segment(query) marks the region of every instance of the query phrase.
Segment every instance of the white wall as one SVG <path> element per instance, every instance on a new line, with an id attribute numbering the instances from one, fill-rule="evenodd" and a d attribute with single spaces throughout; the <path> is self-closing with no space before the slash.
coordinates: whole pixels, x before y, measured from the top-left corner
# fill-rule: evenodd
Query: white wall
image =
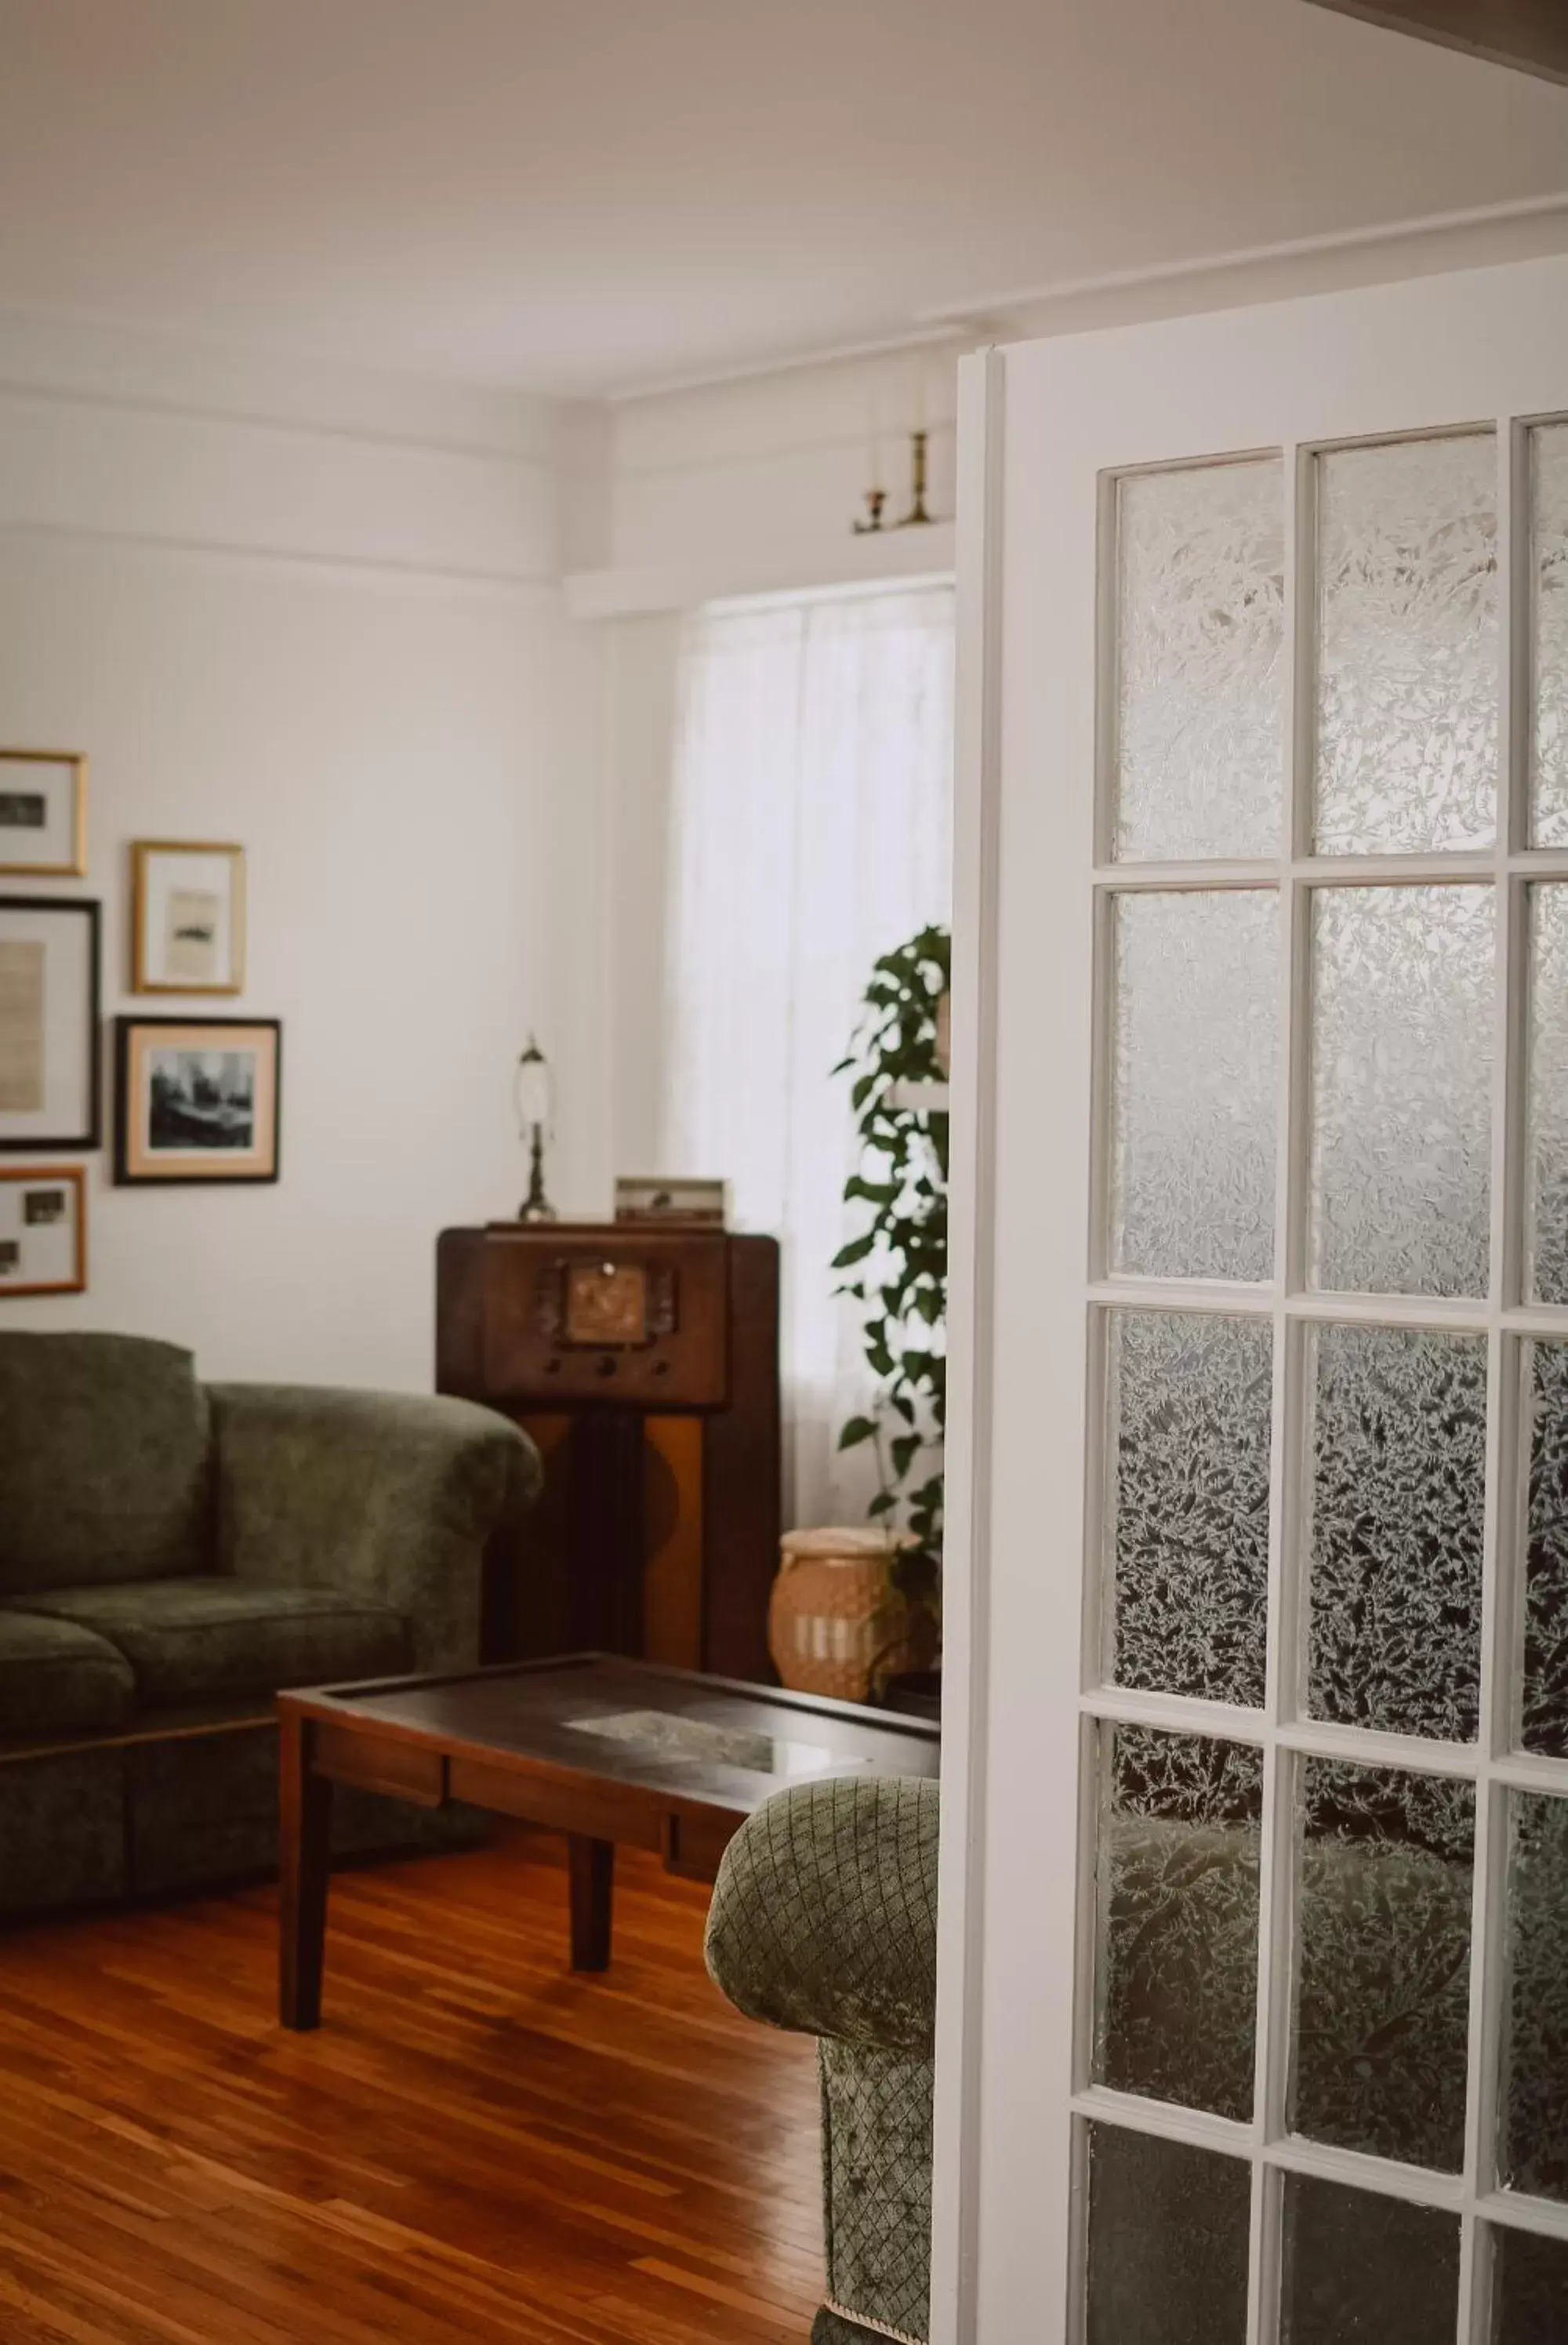
<path id="1" fill-rule="evenodd" d="M 90 872 L 83 883 L 0 881 L 0 891 L 99 897 L 105 915 L 105 1010 L 184 1010 L 128 994 L 128 842 L 138 837 L 237 839 L 248 850 L 249 958 L 245 996 L 189 1008 L 284 1020 L 282 1179 L 275 1188 L 113 1189 L 106 1153 L 91 1169 L 91 1288 L 83 1297 L 0 1303 L 0 1327 L 96 1325 L 164 1335 L 192 1345 L 206 1373 L 428 1387 L 431 1371 L 434 1238 L 441 1225 L 514 1210 L 522 1172 L 510 1107 L 511 1065 L 531 1024 L 561 1069 L 561 1128 L 553 1179 L 566 1203 L 596 1203 L 603 1184 L 601 844 L 592 756 L 592 644 L 565 619 L 559 587 L 557 420 L 543 404 L 359 378 L 271 375 L 215 354 L 0 320 L 0 744 L 82 750 L 90 757 Z"/>

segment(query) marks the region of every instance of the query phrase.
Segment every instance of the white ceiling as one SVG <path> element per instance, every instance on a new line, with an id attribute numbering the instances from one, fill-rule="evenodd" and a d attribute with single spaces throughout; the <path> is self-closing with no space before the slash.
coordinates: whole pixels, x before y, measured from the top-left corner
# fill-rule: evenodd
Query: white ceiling
<path id="1" fill-rule="evenodd" d="M 1568 190 L 1568 93 L 1292 0 L 0 0 L 0 306 L 132 322 L 405 371 L 587 394 L 905 333 L 920 320 L 1025 289 Z"/>

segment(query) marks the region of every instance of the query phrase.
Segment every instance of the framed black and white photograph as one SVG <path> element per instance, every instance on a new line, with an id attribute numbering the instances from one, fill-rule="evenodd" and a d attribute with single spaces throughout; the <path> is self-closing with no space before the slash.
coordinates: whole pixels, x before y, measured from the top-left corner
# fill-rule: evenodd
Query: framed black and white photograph
<path id="1" fill-rule="evenodd" d="M 279 1176 L 281 1030 L 279 1020 L 120 1017 L 116 1022 L 116 1181 L 119 1185 L 179 1183 L 270 1183 Z"/>
<path id="2" fill-rule="evenodd" d="M 95 901 L 0 895 L 0 1151 L 89 1150 L 99 1145 L 100 1125 L 97 1045 L 99 1009 L 99 905 Z"/>
<path id="3" fill-rule="evenodd" d="M 243 989 L 245 952 L 245 855 L 238 845 L 192 842 L 139 841 L 133 844 L 133 991 L 153 994 L 236 994 Z"/>
<path id="4" fill-rule="evenodd" d="M 0 1304 L 8 1299 L 84 1291 L 86 1282 L 86 1181 L 82 1167 L 0 1167 Z"/>
<path id="5" fill-rule="evenodd" d="M 0 876 L 36 878 L 82 877 L 86 871 L 86 759 L 76 753 L 0 748 Z"/>

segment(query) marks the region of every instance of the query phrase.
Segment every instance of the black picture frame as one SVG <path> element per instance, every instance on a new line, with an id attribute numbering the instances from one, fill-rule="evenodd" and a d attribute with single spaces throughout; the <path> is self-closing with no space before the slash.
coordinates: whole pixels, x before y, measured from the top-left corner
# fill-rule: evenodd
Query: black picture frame
<path id="1" fill-rule="evenodd" d="M 102 1144 L 103 1108 L 98 1045 L 101 1020 L 101 903 L 99 899 L 0 894 L 0 929 L 7 913 L 19 912 L 86 919 L 87 926 L 87 1008 L 82 1041 L 82 1088 L 87 1116 L 82 1128 L 73 1132 L 31 1132 L 15 1137 L 0 1133 L 0 1153 L 86 1152 L 96 1151 Z"/>
<path id="2" fill-rule="evenodd" d="M 113 1176 L 116 1186 L 243 1186 L 277 1184 L 281 1170 L 283 1036 L 281 1020 L 272 1017 L 145 1016 L 132 1013 L 116 1016 L 114 1025 L 115 1104 Z M 210 1151 L 213 1170 L 188 1160 L 204 1154 L 198 1147 L 188 1152 L 187 1161 L 173 1169 L 148 1170 L 138 1159 L 132 1139 L 133 1085 L 137 1082 L 137 1037 L 177 1030 L 190 1036 L 265 1032 L 272 1037 L 270 1159 L 261 1169 L 229 1169 L 236 1162 L 218 1147 Z"/>

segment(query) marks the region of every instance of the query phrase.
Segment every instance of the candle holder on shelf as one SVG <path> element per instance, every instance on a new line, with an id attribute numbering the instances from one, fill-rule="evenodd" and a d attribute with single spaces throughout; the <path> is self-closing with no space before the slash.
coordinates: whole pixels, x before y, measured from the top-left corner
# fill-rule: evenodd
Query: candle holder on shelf
<path id="1" fill-rule="evenodd" d="M 912 500 L 910 509 L 895 526 L 902 527 L 932 523 L 934 518 L 926 506 L 928 433 L 925 428 L 917 428 L 911 432 Z"/>
<path id="2" fill-rule="evenodd" d="M 859 534 L 881 533 L 885 527 L 883 515 L 886 502 L 886 492 L 881 488 L 872 488 L 864 493 L 869 517 L 864 519 L 856 518 L 852 524 L 854 533 Z"/>

